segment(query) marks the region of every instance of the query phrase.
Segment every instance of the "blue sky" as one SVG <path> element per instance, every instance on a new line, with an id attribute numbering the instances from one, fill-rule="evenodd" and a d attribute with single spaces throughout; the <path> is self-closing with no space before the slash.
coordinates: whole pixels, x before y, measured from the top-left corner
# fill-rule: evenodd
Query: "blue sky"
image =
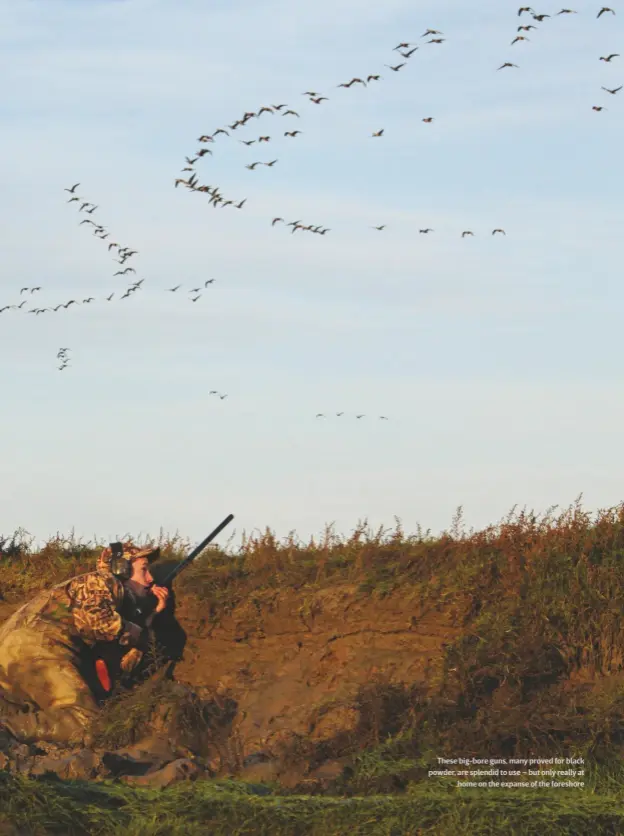
<path id="1" fill-rule="evenodd" d="M 624 95 L 601 91 L 624 83 L 624 57 L 601 63 L 600 56 L 624 51 L 624 9 L 595 19 L 600 3 L 577 2 L 576 13 L 535 22 L 506 0 L 477 3 L 350 0 L 314 3 L 181 0 L 0 0 L 0 124 L 3 152 L 0 167 L 0 307 L 21 302 L 20 288 L 41 285 L 25 308 L 94 296 L 97 302 L 39 315 L 12 310 L 0 314 L 1 533 L 23 527 L 40 541 L 57 532 L 111 538 L 126 533 L 177 532 L 198 540 L 231 511 L 237 536 L 270 526 L 281 538 L 293 529 L 305 540 L 331 522 L 346 535 L 366 516 L 374 527 L 401 519 L 406 530 L 447 528 L 459 504 L 470 528 L 496 523 L 516 504 L 540 511 L 570 504 L 581 492 L 587 509 L 607 508 L 623 500 L 621 355 L 623 209 L 621 155 Z M 246 111 L 286 102 L 300 117 L 265 114 L 207 146 L 214 152 L 195 164 L 200 184 L 218 185 L 227 198 L 248 200 L 242 210 L 209 206 L 207 196 L 172 186 L 201 135 L 233 123 Z M 119 302 L 128 285 L 104 242 L 96 239 L 63 188 L 75 184 L 113 240 L 140 252 L 130 260 L 143 289 Z M 275 215 L 331 228 L 324 236 L 270 225 Z M 392 49 L 403 40 L 420 47 L 396 74 L 383 65 L 404 61 Z M 336 85 L 375 72 L 382 80 L 344 90 Z M 56 354 L 60 346 L 71 347 L 71 366 L 58 372 Z M 538 26 L 528 41 L 510 45 L 521 24 Z M 442 30 L 444 44 L 427 44 L 426 28 Z M 271 135 L 271 143 L 247 147 L 237 140 Z M 248 171 L 245 163 L 278 158 L 277 165 Z M 216 279 L 193 304 L 187 290 Z M 315 90 L 330 99 L 316 106 L 301 93 Z M 497 72 L 505 60 L 520 66 Z M 553 16 L 561 6 L 537 9 Z"/>

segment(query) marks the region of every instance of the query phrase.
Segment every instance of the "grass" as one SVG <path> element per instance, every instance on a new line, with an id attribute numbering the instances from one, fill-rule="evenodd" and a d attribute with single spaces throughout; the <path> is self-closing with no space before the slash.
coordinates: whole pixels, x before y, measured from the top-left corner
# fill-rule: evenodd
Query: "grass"
<path id="1" fill-rule="evenodd" d="M 621 794 L 595 796 L 568 791 L 535 793 L 524 791 L 502 793 L 498 791 L 452 790 L 432 785 L 415 786 L 404 796 L 315 797 L 302 795 L 283 796 L 268 787 L 231 781 L 201 781 L 180 785 L 163 792 L 136 789 L 107 783 L 94 786 L 83 782 L 65 782 L 42 779 L 35 781 L 0 773 L 0 808 L 11 822 L 27 834 L 62 834 L 66 836 L 243 836 L 370 836 L 409 836 L 413 834 L 438 834 L 444 836 L 463 834 L 522 834 L 528 836 L 563 834 L 620 834 L 624 823 L 624 800 Z"/>
<path id="2" fill-rule="evenodd" d="M 200 833 L 202 819 L 211 826 L 201 833 L 352 833 L 624 833 L 622 802 L 624 726 L 624 634 L 621 615 L 624 608 L 624 504 L 590 514 L 582 509 L 580 498 L 567 510 L 550 509 L 543 515 L 513 509 L 499 524 L 466 533 L 459 508 L 449 530 L 433 537 L 429 531 L 406 535 L 397 519 L 393 530 L 371 531 L 364 520 L 348 538 L 338 537 L 329 526 L 321 537 L 302 543 L 291 533 L 280 543 L 270 529 L 243 538 L 238 548 L 211 548 L 176 580 L 176 597 L 187 605 L 195 601 L 204 623 L 197 622 L 198 634 L 243 602 L 251 603 L 260 623 L 267 600 L 279 592 L 296 596 L 301 619 L 313 622 L 321 591 L 348 583 L 374 616 L 377 603 L 398 594 L 412 601 L 416 630 L 420 614 L 455 611 L 461 628 L 444 647 L 439 674 L 423 686 L 391 681 L 382 672 L 352 698 L 360 716 L 356 730 L 316 744 L 302 738 L 287 755 L 311 767 L 335 757 L 347 764 L 342 776 L 305 792 L 203 781 L 155 795 L 109 785 L 90 788 L 73 832 L 59 824 L 72 806 L 63 793 L 87 793 L 87 788 L 56 782 L 19 783 L 0 772 L 0 811 L 8 803 L 12 822 L 32 813 L 45 829 L 39 832 L 155 834 Z M 467 757 L 583 756 L 588 770 L 585 790 L 530 791 L 460 790 L 425 777 L 435 758 L 460 755 Z M 0 539 L 0 592 L 7 602 L 17 603 L 37 590 L 91 568 L 102 543 L 57 537 L 38 549 L 24 530 Z M 101 735 L 108 743 L 130 742 L 140 736 L 146 712 L 167 698 L 168 683 L 147 684 L 111 704 Z M 160 533 L 161 571 L 189 551 L 189 543 Z M 214 723 L 210 710 L 181 696 L 181 724 Z M 16 800 L 30 793 L 38 807 L 22 809 Z"/>

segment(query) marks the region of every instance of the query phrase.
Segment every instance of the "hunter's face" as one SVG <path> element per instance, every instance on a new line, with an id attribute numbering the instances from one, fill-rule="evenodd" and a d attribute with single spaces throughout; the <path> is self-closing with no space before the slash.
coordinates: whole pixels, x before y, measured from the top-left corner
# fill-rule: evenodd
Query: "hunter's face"
<path id="1" fill-rule="evenodd" d="M 149 562 L 147 558 L 139 558 L 132 563 L 133 572 L 131 578 L 134 581 L 145 587 L 151 586 L 154 582 L 154 579 L 149 570 Z"/>

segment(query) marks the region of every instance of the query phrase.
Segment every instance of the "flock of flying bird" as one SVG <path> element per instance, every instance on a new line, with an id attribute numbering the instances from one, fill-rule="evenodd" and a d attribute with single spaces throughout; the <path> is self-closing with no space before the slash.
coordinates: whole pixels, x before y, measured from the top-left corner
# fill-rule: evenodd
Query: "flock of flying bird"
<path id="1" fill-rule="evenodd" d="M 214 153 L 209 149 L 203 146 L 192 156 L 185 156 L 187 165 L 181 172 L 192 172 L 186 179 L 178 177 L 173 183 L 177 187 L 182 184 L 191 191 L 209 194 L 212 207 L 232 205 L 242 208 L 247 199 L 237 203 L 230 199 L 225 201 L 219 186 L 199 184 L 194 164 L 207 154 Z M 214 143 L 217 135 L 231 136 L 231 132 L 243 127 L 254 118 L 259 119 L 263 113 L 300 118 L 300 114 L 285 103 L 270 105 L 263 105 L 255 111 L 247 111 L 226 127 L 220 127 L 210 133 L 201 135 L 197 141 L 201 143 Z M 273 227 L 279 222 L 292 227 L 292 234 L 301 229 L 323 235 L 332 230 L 324 225 L 305 223 L 301 218 L 288 223 L 281 217 L 276 217 L 270 222 Z M 385 64 L 391 71 L 397 72 L 406 65 L 407 60 L 419 49 L 419 45 L 400 43 L 395 49 L 405 61 L 398 64 Z M 383 77 L 378 73 L 368 75 L 364 78 L 354 77 L 349 81 L 338 84 L 338 88 L 350 88 L 355 84 L 360 84 L 365 87 L 372 82 L 378 82 Z M 431 44 L 442 44 L 446 38 L 438 37 L 444 33 L 434 29 L 427 29 L 420 38 L 432 37 L 426 43 Z M 312 103 L 319 105 L 330 98 L 312 90 L 307 90 L 302 94 Z M 245 164 L 248 170 L 255 171 L 258 166 L 272 167 L 279 162 L 279 158 L 267 161 L 255 161 Z M 264 134 L 255 139 L 242 139 L 238 141 L 247 146 L 271 142 L 272 136 Z M 283 137 L 295 138 L 303 132 L 299 130 L 283 131 Z M 372 133 L 373 137 L 383 137 L 384 129 Z M 422 122 L 429 123 L 433 122 L 433 117 L 425 117 Z"/>
<path id="2" fill-rule="evenodd" d="M 230 124 L 200 136 L 197 141 L 201 147 L 193 154 L 185 157 L 186 164 L 181 173 L 188 173 L 187 177 L 176 177 L 173 186 L 183 185 L 190 191 L 209 195 L 209 205 L 243 209 L 248 198 L 239 199 L 225 198 L 219 186 L 199 183 L 195 166 L 203 158 L 214 153 L 206 144 L 215 143 L 218 135 L 230 137 L 233 132 L 264 115 L 300 118 L 300 114 L 285 103 L 262 106 L 255 111 L 246 111 Z M 106 228 L 89 217 L 83 217 L 79 225 L 90 225 L 94 236 L 105 242 L 109 253 L 114 250 L 115 262 L 123 269 L 117 269 L 112 276 L 124 276 L 137 273 L 133 267 L 123 265 L 139 251 L 109 240 L 110 234 Z M 442 45 L 446 39 L 441 31 L 428 28 L 421 36 L 421 43 L 400 42 L 394 49 L 403 60 L 398 63 L 384 64 L 393 73 L 399 72 L 422 46 L 422 39 L 427 38 L 426 45 Z M 279 223 L 291 228 L 292 235 L 299 230 L 325 235 L 332 230 L 324 225 L 305 223 L 300 219 L 287 222 L 283 217 L 274 217 L 270 223 L 273 228 Z M 78 212 L 91 216 L 99 207 L 76 195 L 79 182 L 64 190 L 71 195 L 67 203 L 79 203 Z M 577 14 L 573 9 L 562 9 L 554 15 L 536 13 L 530 6 L 518 8 L 517 17 L 530 16 L 537 23 L 543 23 L 547 18 Z M 349 89 L 358 83 L 364 88 L 383 79 L 380 73 L 371 73 L 362 77 L 355 76 L 348 81 L 339 83 L 336 88 Z M 52 307 L 28 309 L 28 313 L 39 314 L 67 309 L 72 305 L 87 304 L 96 301 L 92 296 L 82 300 L 72 299 Z M 526 33 L 538 28 L 535 24 L 521 24 L 510 45 L 530 41 Z M 254 139 L 239 139 L 246 146 L 266 144 L 272 141 L 271 133 L 264 133 Z M 330 99 L 314 90 L 307 90 L 302 95 L 317 106 Z M 246 164 L 247 170 L 254 171 L 260 166 L 272 168 L 279 162 L 279 158 L 265 161 L 257 160 Z M 203 291 L 216 279 L 208 279 L 203 286 L 189 289 L 189 300 L 197 303 Z M 143 287 L 144 278 L 130 284 L 119 298 L 124 300 Z M 68 348 L 60 348 L 57 357 L 61 362 L 58 370 L 63 370 L 69 366 Z M 300 129 L 280 131 L 286 139 L 295 139 L 303 133 Z M 27 300 L 17 304 L 0 307 L 0 314 L 8 310 L 22 310 Z M 602 7 L 597 14 L 597 18 L 616 13 L 612 8 Z M 600 57 L 600 61 L 610 63 L 620 54 L 612 53 Z M 371 138 L 383 138 L 386 129 L 382 128 L 371 132 Z M 39 292 L 41 287 L 23 287 L 19 294 Z M 613 96 L 623 89 L 621 85 L 615 88 L 601 87 Z M 507 61 L 496 69 L 518 68 L 517 64 Z M 212 390 L 209 394 L 224 400 L 228 395 Z M 471 230 L 465 230 L 461 232 L 461 238 L 472 237 L 475 233 Z M 431 125 L 434 121 L 434 116 L 424 116 L 421 122 Z M 377 231 L 386 230 L 386 223 L 370 226 Z M 419 235 L 435 232 L 431 227 L 419 229 Z M 506 234 L 505 229 L 497 228 L 491 231 L 491 235 Z M 183 286 L 179 284 L 166 290 L 176 292 Z M 116 296 L 114 292 L 104 298 L 109 302 Z M 605 107 L 594 105 L 593 111 L 603 111 Z M 315 418 L 326 418 L 326 413 L 318 413 Z M 357 414 L 356 419 L 363 419 L 366 414 Z M 342 417 L 345 412 L 338 412 L 335 416 Z M 388 420 L 387 416 L 378 416 L 382 420 Z"/>
<path id="3" fill-rule="evenodd" d="M 61 347 L 57 354 L 57 359 L 61 360 L 61 365 L 58 367 L 60 371 L 64 370 L 69 364 L 69 359 L 67 356 L 67 352 L 71 350 L 70 348 L 66 347 Z"/>
<path id="4" fill-rule="evenodd" d="M 83 218 L 78 225 L 88 224 L 92 227 L 94 236 L 107 243 L 107 249 L 110 254 L 112 250 L 118 257 L 113 260 L 123 268 L 115 271 L 112 277 L 136 274 L 135 268 L 130 266 L 124 267 L 125 263 L 131 258 L 138 254 L 137 250 L 124 246 L 115 241 L 107 242 L 110 234 L 105 227 L 89 218 Z M 28 308 L 25 312 L 39 315 L 48 312 L 58 312 L 62 309 L 67 310 L 73 305 L 88 304 L 97 301 L 94 297 L 90 296 L 83 299 L 70 299 L 50 307 L 38 307 Z M 92 215 L 98 207 L 76 194 L 76 189 L 81 185 L 78 181 L 73 186 L 63 189 L 71 195 L 66 203 L 78 203 L 78 213 L 83 211 L 85 215 Z M 120 296 L 120 300 L 129 298 L 133 293 L 141 289 L 145 279 L 141 279 L 132 282 Z M 205 281 L 203 287 L 192 288 L 189 292 L 189 298 L 191 302 L 197 302 L 203 290 L 213 283 L 215 279 Z M 0 314 L 10 310 L 22 310 L 27 302 L 26 298 L 18 304 L 0 306 Z M 63 353 L 70 349 L 61 349 L 57 359 L 63 360 L 59 370 L 64 370 L 69 364 Z M 31 295 L 35 292 L 43 290 L 40 286 L 31 288 L 27 287 L 21 288 L 20 295 L 29 291 Z M 177 292 L 183 286 L 181 285 L 166 289 L 170 292 Z M 115 292 L 103 298 L 109 302 L 113 300 Z"/>
<path id="5" fill-rule="evenodd" d="M 260 106 L 257 110 L 245 111 L 243 115 L 226 126 L 201 135 L 197 141 L 202 147 L 193 154 L 185 157 L 186 164 L 181 173 L 189 173 L 187 177 L 177 177 L 174 182 L 175 188 L 182 184 L 190 191 L 209 195 L 209 202 L 214 208 L 230 206 L 242 209 L 247 198 L 240 201 L 224 197 L 219 186 L 199 183 L 195 164 L 206 155 L 213 155 L 213 151 L 205 146 L 209 143 L 215 143 L 217 136 L 230 137 L 233 132 L 265 114 L 300 117 L 299 113 L 286 103 Z M 283 217 L 275 217 L 270 223 L 274 227 L 278 222 L 291 227 L 292 235 L 299 230 L 325 235 L 332 230 L 321 224 L 304 223 L 302 218 L 287 222 Z M 384 64 L 389 70 L 396 73 L 406 66 L 408 61 L 421 47 L 422 43 L 401 42 L 393 48 L 403 59 L 400 63 Z M 536 23 L 543 23 L 547 18 L 576 14 L 575 10 L 565 8 L 553 15 L 538 13 L 530 7 L 519 7 L 518 16 L 530 15 Z M 355 76 L 348 81 L 339 83 L 336 87 L 348 89 L 357 84 L 366 87 L 371 83 L 380 81 L 383 77 L 378 72 L 361 76 Z M 420 38 L 428 38 L 425 44 L 440 45 L 446 41 L 443 31 L 427 28 Z M 534 23 L 518 26 L 518 33 L 510 44 L 529 41 L 525 33 L 538 28 Z M 307 90 L 302 95 L 317 106 L 330 98 L 314 90 Z M 265 161 L 257 160 L 246 164 L 247 169 L 254 171 L 260 166 L 273 167 L 279 162 L 279 158 Z M 265 133 L 255 139 L 239 139 L 246 146 L 271 142 L 272 136 Z M 603 6 L 597 13 L 597 19 L 608 14 L 615 15 L 615 10 Z M 384 137 L 385 128 L 372 131 L 371 137 L 380 138 Z M 284 137 L 298 137 L 303 131 L 283 131 Z M 622 85 L 614 88 L 602 87 L 605 91 L 613 95 L 622 90 Z M 506 61 L 497 70 L 518 67 L 514 62 Z M 608 63 L 620 55 L 612 53 L 599 59 Z M 422 122 L 429 125 L 434 122 L 435 116 L 424 116 Z M 386 229 L 387 224 L 372 225 L 377 232 Z M 462 238 L 475 235 L 472 230 L 461 231 Z M 593 105 L 593 111 L 605 110 L 604 106 Z M 424 234 L 435 231 L 429 228 L 418 231 Z M 503 229 L 495 229 L 491 234 L 504 233 Z"/>
<path id="6" fill-rule="evenodd" d="M 326 418 L 327 416 L 323 413 L 318 413 L 315 418 Z M 356 414 L 355 417 L 357 419 L 361 419 L 367 416 L 364 414 Z M 336 417 L 340 417 L 346 414 L 343 412 L 338 412 L 340 413 L 335 413 Z M 387 416 L 380 415 L 379 418 L 381 420 L 389 420 Z"/>
<path id="7" fill-rule="evenodd" d="M 246 111 L 226 127 L 220 127 L 210 133 L 203 134 L 196 140 L 203 146 L 191 155 L 185 157 L 186 166 L 180 170 L 182 174 L 190 172 L 187 177 L 177 177 L 174 181 L 174 186 L 184 185 L 188 190 L 209 195 L 209 202 L 214 208 L 232 206 L 242 209 L 247 199 L 238 202 L 232 199 L 225 199 L 219 186 L 199 183 L 195 164 L 208 154 L 213 156 L 213 151 L 204 145 L 215 142 L 218 135 L 230 137 L 232 132 L 244 127 L 253 119 L 258 119 L 265 113 L 275 115 L 300 117 L 299 112 L 291 109 L 287 103 L 270 105 L 263 105 L 255 111 Z M 332 229 L 321 224 L 304 223 L 302 218 L 287 222 L 283 217 L 274 217 L 270 223 L 273 228 L 278 222 L 292 228 L 291 235 L 299 230 L 312 232 L 324 236 Z M 406 66 L 407 62 L 422 45 L 402 42 L 393 48 L 404 60 L 397 64 L 384 64 L 388 69 L 396 73 Z M 336 87 L 348 89 L 357 83 L 365 87 L 372 82 L 378 82 L 383 78 L 378 72 L 361 77 L 353 77 L 349 82 L 342 82 Z M 435 29 L 427 28 L 420 38 L 429 38 L 425 44 L 441 45 L 446 39 L 441 31 Z M 314 90 L 308 90 L 302 93 L 311 102 L 317 105 L 330 99 Z M 264 134 L 255 139 L 241 139 L 238 141 L 247 146 L 271 142 L 272 136 Z M 272 167 L 279 162 L 279 158 L 267 161 L 256 161 L 246 164 L 246 168 L 253 171 L 259 166 Z M 301 134 L 300 130 L 284 131 L 283 136 L 293 138 Z M 384 128 L 372 132 L 371 137 L 376 138 L 384 137 Z M 432 124 L 435 117 L 428 116 L 421 119 L 423 123 Z M 461 237 L 474 236 L 474 231 L 466 230 L 461 233 Z M 386 223 L 370 227 L 378 231 L 386 229 Z M 419 229 L 419 234 L 426 234 L 435 231 L 431 228 Z M 503 229 L 495 229 L 492 234 L 500 233 L 506 234 Z"/>
<path id="8" fill-rule="evenodd" d="M 538 14 L 530 7 L 520 7 L 517 14 L 521 17 L 526 14 L 531 16 L 537 23 L 541 23 L 546 19 L 554 16 L 547 14 Z M 608 14 L 615 15 L 616 13 L 612 8 L 603 6 L 597 13 L 597 19 Z M 606 63 L 610 63 L 615 58 L 620 57 L 619 53 L 611 53 L 604 56 L 600 56 L 599 60 Z M 528 42 L 530 39 L 524 34 L 517 34 L 510 44 L 513 45 L 519 42 Z M 525 33 L 538 29 L 532 24 L 518 26 L 517 31 Z M 616 94 L 622 89 L 623 85 L 613 88 L 602 86 L 602 90 L 612 95 Z M 564 15 L 577 14 L 575 10 L 564 8 L 555 14 L 554 17 Z M 500 70 L 507 68 L 518 68 L 518 65 L 512 62 L 506 61 L 497 69 Z M 591 110 L 599 112 L 607 109 L 603 105 L 593 105 Z"/>

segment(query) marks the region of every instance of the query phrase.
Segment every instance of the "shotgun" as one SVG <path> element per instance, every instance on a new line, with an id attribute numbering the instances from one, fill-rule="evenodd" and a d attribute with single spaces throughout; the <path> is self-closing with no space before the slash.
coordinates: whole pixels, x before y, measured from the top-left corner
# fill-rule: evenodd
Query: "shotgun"
<path id="1" fill-rule="evenodd" d="M 234 519 L 234 515 L 230 514 L 215 528 L 213 532 L 206 537 L 198 546 L 167 575 L 159 585 L 164 586 L 171 584 L 176 577 L 188 566 L 193 562 L 206 547 L 211 542 L 216 538 L 227 525 Z"/>

